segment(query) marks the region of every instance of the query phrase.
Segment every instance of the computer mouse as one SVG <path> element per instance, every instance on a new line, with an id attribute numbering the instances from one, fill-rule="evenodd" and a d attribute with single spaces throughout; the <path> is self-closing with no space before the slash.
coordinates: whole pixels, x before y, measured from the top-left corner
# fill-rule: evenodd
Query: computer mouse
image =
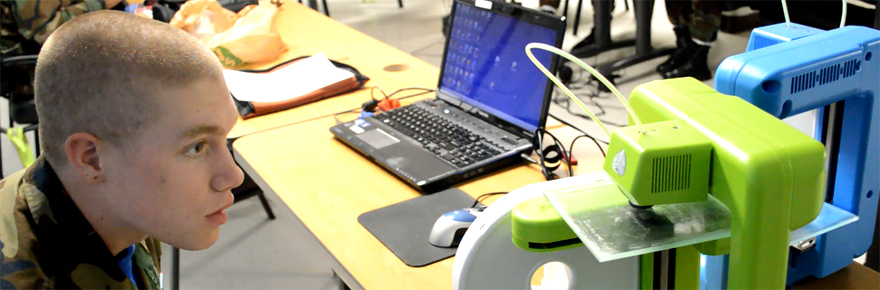
<path id="1" fill-rule="evenodd" d="M 439 247 L 457 247 L 469 226 L 473 223 L 479 213 L 483 211 L 483 208 L 466 208 L 449 212 L 442 215 L 435 223 L 429 236 L 429 242 L 433 245 Z"/>

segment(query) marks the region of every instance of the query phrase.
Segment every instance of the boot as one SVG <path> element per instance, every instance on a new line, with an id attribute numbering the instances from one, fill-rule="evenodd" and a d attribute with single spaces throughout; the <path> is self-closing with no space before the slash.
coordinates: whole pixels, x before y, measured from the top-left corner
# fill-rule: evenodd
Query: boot
<path id="1" fill-rule="evenodd" d="M 662 75 L 684 64 L 693 53 L 695 51 L 696 45 L 691 38 L 688 26 L 679 26 L 674 28 L 674 30 L 676 37 L 676 43 L 677 47 L 667 60 L 656 67 L 656 71 Z"/>
<path id="2" fill-rule="evenodd" d="M 702 81 L 710 80 L 712 77 L 711 73 L 708 67 L 707 61 L 709 46 L 698 45 L 697 45 L 696 50 L 690 59 L 685 63 L 669 72 L 663 74 L 663 77 L 667 79 L 671 78 L 688 77 L 692 77 Z"/>

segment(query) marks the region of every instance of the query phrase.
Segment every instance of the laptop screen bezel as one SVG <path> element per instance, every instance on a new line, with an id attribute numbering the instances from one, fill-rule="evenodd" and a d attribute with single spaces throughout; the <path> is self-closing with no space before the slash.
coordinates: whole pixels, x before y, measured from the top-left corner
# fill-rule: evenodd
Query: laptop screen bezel
<path id="1" fill-rule="evenodd" d="M 553 29 L 556 33 L 554 46 L 558 48 L 562 45 L 566 27 L 565 18 L 552 14 L 523 7 L 519 5 L 496 1 L 478 0 L 454 0 L 450 13 L 451 21 L 448 25 L 449 30 L 454 25 L 456 9 L 459 3 L 488 11 L 492 13 L 509 17 L 519 21 L 526 22 Z M 523 136 L 533 136 L 535 132 L 492 115 L 476 108 L 467 111 L 489 123 L 507 131 Z M 448 36 L 444 45 L 443 55 L 436 93 L 436 98 L 455 105 L 461 104 L 462 100 L 444 93 L 440 89 L 444 73 L 443 68 L 446 64 L 450 40 Z M 554 85 L 548 77 L 537 128 L 541 130 L 545 129 Z M 555 76 L 560 57 L 554 53 L 548 70 Z M 491 2 L 491 9 L 486 9 L 485 5 L 477 6 L 475 2 Z"/>

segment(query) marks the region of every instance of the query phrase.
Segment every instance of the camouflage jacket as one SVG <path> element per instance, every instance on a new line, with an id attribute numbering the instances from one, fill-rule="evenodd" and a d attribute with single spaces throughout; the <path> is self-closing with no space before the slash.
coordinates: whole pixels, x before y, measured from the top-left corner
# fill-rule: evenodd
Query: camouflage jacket
<path id="1" fill-rule="evenodd" d="M 2 257 L 0 264 L 0 289 L 132 289 L 136 287 L 118 265 L 117 260 L 67 194 L 53 169 L 43 158 L 39 158 L 32 166 L 9 176 L 0 182 L 0 250 Z M 138 286 L 144 289 L 159 289 L 160 243 L 149 238 L 135 246 L 132 269 Z"/>
<path id="2" fill-rule="evenodd" d="M 39 53 L 39 48 L 47 39 L 50 34 L 64 23 L 75 17 L 91 11 L 101 10 L 105 8 L 104 0 L 0 0 L 0 54 L 5 55 L 34 54 Z"/>

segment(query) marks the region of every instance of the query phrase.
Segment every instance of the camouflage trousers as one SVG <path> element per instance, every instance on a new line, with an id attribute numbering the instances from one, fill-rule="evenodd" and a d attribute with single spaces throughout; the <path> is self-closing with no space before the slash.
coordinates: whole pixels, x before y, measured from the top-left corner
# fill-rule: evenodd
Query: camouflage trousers
<path id="1" fill-rule="evenodd" d="M 670 22 L 675 26 L 679 26 L 688 27 L 692 38 L 701 42 L 713 42 L 717 37 L 721 20 L 721 8 L 722 2 L 717 0 L 665 0 L 667 15 Z"/>

